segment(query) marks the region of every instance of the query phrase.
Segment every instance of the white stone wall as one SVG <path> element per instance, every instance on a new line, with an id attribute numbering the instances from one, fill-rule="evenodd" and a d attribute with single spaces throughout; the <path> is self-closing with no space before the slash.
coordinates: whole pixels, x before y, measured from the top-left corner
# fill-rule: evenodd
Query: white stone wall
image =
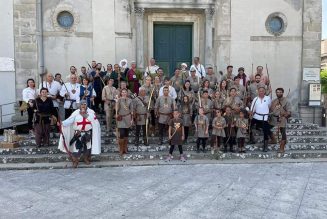
<path id="1" fill-rule="evenodd" d="M 294 4 L 290 1 L 280 0 L 249 0 L 237 1 L 235 0 L 231 2 L 231 43 L 230 62 L 233 66 L 237 75 L 237 68 L 241 66 L 245 68 L 246 74 L 250 76 L 252 69 L 252 62 L 254 66 L 254 72 L 256 66 L 261 65 L 263 66 L 268 65 L 269 73 L 273 90 L 279 87 L 283 87 L 286 91 L 291 90 L 290 96 L 295 110 L 297 109 L 298 98 L 300 93 L 299 86 L 298 86 L 301 81 L 302 30 L 302 5 Z M 285 15 L 287 20 L 287 26 L 284 33 L 280 36 L 276 37 L 270 34 L 266 29 L 265 23 L 268 16 L 275 12 L 279 12 Z"/>
<path id="2" fill-rule="evenodd" d="M 93 40 L 94 33 L 93 26 L 93 17 L 92 0 L 80 0 L 68 1 L 53 0 L 49 1 L 42 1 L 43 7 L 43 38 L 45 69 L 54 74 L 58 72 L 64 76 L 69 74 L 69 67 L 74 64 L 79 72 L 81 66 L 87 66 L 86 61 L 90 62 L 94 58 L 93 47 L 94 49 Z M 67 10 L 73 13 L 75 17 L 74 24 L 74 31 L 67 31 L 64 29 L 59 27 L 56 20 L 57 14 L 63 10 Z"/>

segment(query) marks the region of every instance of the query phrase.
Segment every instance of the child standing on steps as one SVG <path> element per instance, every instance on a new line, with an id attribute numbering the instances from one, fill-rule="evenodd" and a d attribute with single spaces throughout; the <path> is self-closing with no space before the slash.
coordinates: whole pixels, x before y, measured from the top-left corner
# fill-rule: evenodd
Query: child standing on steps
<path id="1" fill-rule="evenodd" d="M 239 117 L 236 122 L 237 132 L 236 139 L 237 137 L 239 153 L 246 153 L 244 146 L 245 144 L 245 138 L 247 134 L 248 126 L 248 119 L 244 117 L 246 117 L 246 111 L 242 110 L 241 110 L 239 114 Z"/>
<path id="2" fill-rule="evenodd" d="M 226 122 L 223 116 L 222 118 L 222 111 L 221 109 L 217 109 L 216 112 L 216 116 L 213 121 L 212 126 L 213 127 L 211 139 L 211 154 L 215 154 L 215 150 L 219 150 L 220 146 L 220 145 L 223 141 L 223 137 L 224 139 L 226 137 L 224 127 L 225 129 L 226 123 Z"/>
<path id="3" fill-rule="evenodd" d="M 180 160 L 183 162 L 187 161 L 186 160 L 183 154 L 182 144 L 184 140 L 184 130 L 183 121 L 180 117 L 180 113 L 176 110 L 173 113 L 173 117 L 168 123 L 169 127 L 168 132 L 170 144 L 170 148 L 168 158 L 167 156 L 166 162 L 171 161 L 172 157 L 172 154 L 174 150 L 175 145 L 178 145 L 178 147 L 180 154 Z"/>
<path id="4" fill-rule="evenodd" d="M 224 117 L 226 122 L 225 132 L 226 136 L 224 140 L 224 153 L 228 152 L 227 151 L 227 147 L 228 143 L 230 147 L 230 152 L 235 152 L 233 147 L 235 140 L 236 133 L 235 129 L 235 125 L 236 119 L 232 113 L 232 110 L 230 106 L 226 106 L 225 111 Z"/>
<path id="5" fill-rule="evenodd" d="M 200 151 L 200 144 L 202 144 L 203 152 L 204 153 L 206 152 L 205 148 L 206 146 L 206 142 L 209 136 L 208 130 L 209 128 L 209 121 L 207 117 L 206 117 L 204 113 L 204 110 L 201 106 L 199 109 L 199 115 L 196 116 L 194 122 L 195 128 L 195 132 L 197 135 L 197 153 L 201 152 Z"/>

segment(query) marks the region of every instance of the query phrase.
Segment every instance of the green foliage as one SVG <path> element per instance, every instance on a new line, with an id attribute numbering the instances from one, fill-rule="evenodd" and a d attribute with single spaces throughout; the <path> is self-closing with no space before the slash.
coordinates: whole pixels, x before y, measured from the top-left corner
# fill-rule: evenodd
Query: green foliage
<path id="1" fill-rule="evenodd" d="M 321 70 L 320 77 L 321 75 L 322 92 L 323 93 L 327 94 L 327 69 L 323 69 L 325 70 Z"/>

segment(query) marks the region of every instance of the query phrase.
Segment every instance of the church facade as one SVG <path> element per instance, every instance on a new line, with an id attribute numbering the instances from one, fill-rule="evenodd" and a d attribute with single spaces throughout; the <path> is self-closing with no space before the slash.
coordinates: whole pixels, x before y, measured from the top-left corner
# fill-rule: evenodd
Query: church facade
<path id="1" fill-rule="evenodd" d="M 258 65 L 267 66 L 273 90 L 278 87 L 283 87 L 286 92 L 290 90 L 289 96 L 295 113 L 310 121 L 315 117 L 319 117 L 319 110 L 308 107 L 309 93 L 308 85 L 310 81 L 304 80 L 304 73 L 308 71 L 316 72 L 320 67 L 321 15 L 322 6 L 320 0 L 158 0 L 10 0 L 0 3 L 2 11 L 1 20 L 5 19 L 9 39 L 0 43 L 1 56 L 14 59 L 14 83 L 15 99 L 21 99 L 21 91 L 26 85 L 26 80 L 31 77 L 40 82 L 39 74 L 46 68 L 48 72 L 65 75 L 69 74 L 69 66 L 74 65 L 78 70 L 92 60 L 106 64 L 114 64 L 125 58 L 129 61 L 136 60 L 138 68 L 143 69 L 148 65 L 148 59 L 154 57 L 159 65 L 164 68 L 167 75 L 171 74 L 173 68 L 184 62 L 190 65 L 194 56 L 200 57 L 200 62 L 206 66 L 212 66 L 217 74 L 220 70 L 225 73 L 227 65 L 233 65 L 236 75 L 238 67 L 244 67 L 247 75 L 251 74 Z"/>

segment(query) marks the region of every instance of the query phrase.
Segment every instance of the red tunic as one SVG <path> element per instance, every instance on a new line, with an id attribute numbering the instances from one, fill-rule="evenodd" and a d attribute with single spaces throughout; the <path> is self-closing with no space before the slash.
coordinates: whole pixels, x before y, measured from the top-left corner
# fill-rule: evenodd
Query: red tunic
<path id="1" fill-rule="evenodd" d="M 139 81 L 135 72 L 133 69 L 130 69 L 127 73 L 128 84 L 129 88 L 130 89 L 132 93 L 134 93 L 138 94 L 139 90 Z"/>

